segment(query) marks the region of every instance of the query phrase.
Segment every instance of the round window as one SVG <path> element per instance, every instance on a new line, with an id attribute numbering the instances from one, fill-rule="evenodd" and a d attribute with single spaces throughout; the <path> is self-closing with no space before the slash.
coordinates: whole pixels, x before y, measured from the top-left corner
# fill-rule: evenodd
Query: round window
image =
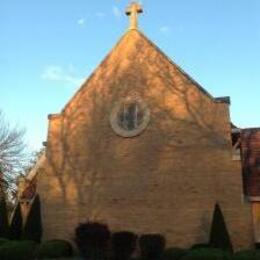
<path id="1" fill-rule="evenodd" d="M 137 135 L 141 133 L 145 129 L 149 122 L 150 117 L 150 113 L 148 108 L 145 103 L 138 99 L 126 99 L 116 105 L 112 111 L 110 118 L 110 122 L 113 129 L 118 135 L 125 137 L 132 137 Z"/>

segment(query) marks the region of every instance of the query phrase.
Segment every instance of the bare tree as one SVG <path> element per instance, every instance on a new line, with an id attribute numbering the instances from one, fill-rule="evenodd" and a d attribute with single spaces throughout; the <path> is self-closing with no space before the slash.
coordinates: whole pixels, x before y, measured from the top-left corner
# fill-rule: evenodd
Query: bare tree
<path id="1" fill-rule="evenodd" d="M 29 156 L 26 150 L 26 145 L 24 139 L 25 130 L 20 128 L 16 126 L 10 126 L 4 115 L 0 109 L 0 171 L 2 175 L 1 181 L 1 185 L 7 188 L 12 188 L 18 174 L 22 172 L 24 167 L 28 161 Z"/>

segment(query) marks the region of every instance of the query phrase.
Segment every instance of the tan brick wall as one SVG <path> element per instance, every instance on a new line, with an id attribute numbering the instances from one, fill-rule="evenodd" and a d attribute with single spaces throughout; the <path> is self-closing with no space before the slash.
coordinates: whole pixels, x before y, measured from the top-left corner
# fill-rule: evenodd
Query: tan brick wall
<path id="1" fill-rule="evenodd" d="M 226 104 L 218 103 L 200 90 L 189 80 L 142 36 L 134 30 L 125 35 L 121 41 L 84 86 L 67 105 L 61 114 L 50 119 L 47 150 L 47 160 L 43 173 L 39 176 L 38 188 L 43 203 L 44 238 L 66 238 L 73 239 L 74 229 L 78 223 L 88 219 L 106 222 L 114 230 L 131 230 L 138 233 L 155 232 L 165 235 L 169 245 L 186 246 L 207 241 L 215 202 L 220 202 L 235 248 L 247 247 L 252 244 L 253 235 L 250 205 L 242 201 L 242 190 L 241 171 L 239 163 L 232 161 L 231 149 L 229 108 Z M 146 102 L 151 112 L 151 119 L 147 128 L 141 135 L 131 138 L 120 137 L 114 133 L 109 123 L 110 113 L 117 101 L 129 95 L 134 92 Z"/>

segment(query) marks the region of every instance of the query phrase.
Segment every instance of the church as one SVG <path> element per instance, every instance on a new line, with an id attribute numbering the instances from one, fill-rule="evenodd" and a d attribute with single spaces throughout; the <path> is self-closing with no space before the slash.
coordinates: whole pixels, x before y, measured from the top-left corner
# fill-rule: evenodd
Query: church
<path id="1" fill-rule="evenodd" d="M 143 10 L 139 4 L 131 3 L 126 12 L 130 19 L 129 28 L 112 50 L 59 113 L 49 115 L 49 125 L 45 151 L 35 168 L 26 178 L 30 181 L 37 182 L 37 191 L 41 198 L 43 227 L 43 239 L 59 238 L 73 240 L 75 227 L 86 220 L 96 221 L 108 224 L 112 231 L 129 230 L 138 234 L 159 233 L 164 235 L 169 246 L 182 247 L 189 247 L 195 244 L 207 243 L 215 204 L 218 203 L 221 207 L 232 242 L 236 249 L 251 247 L 255 242 L 260 241 L 260 129 L 240 129 L 231 123 L 229 97 L 213 97 L 168 57 L 138 29 L 138 16 Z"/>

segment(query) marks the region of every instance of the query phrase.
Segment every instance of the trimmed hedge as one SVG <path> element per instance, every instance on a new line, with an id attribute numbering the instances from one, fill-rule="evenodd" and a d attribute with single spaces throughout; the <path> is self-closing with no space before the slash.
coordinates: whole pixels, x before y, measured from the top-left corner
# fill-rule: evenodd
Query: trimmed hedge
<path id="1" fill-rule="evenodd" d="M 231 254 L 228 253 L 228 252 L 218 249 L 210 248 L 212 249 L 204 248 L 200 248 L 202 249 L 197 249 L 191 250 L 188 254 L 181 258 L 181 260 L 230 260 L 232 259 Z"/>
<path id="2" fill-rule="evenodd" d="M 239 252 L 238 252 L 234 254 L 232 260 L 259 260 L 260 258 L 260 250 L 244 250 Z"/>
<path id="3" fill-rule="evenodd" d="M 122 231 L 120 232 L 115 232 L 112 236 L 112 243 L 113 259 L 116 260 L 129 260 L 134 251 L 136 247 L 137 235 L 134 234 L 134 233 L 126 231 Z"/>
<path id="4" fill-rule="evenodd" d="M 3 260 L 30 260 L 35 259 L 37 251 L 37 247 L 38 247 L 37 243 L 33 241 L 11 241 L 4 244 L 0 247 L 0 259 Z"/>
<path id="5" fill-rule="evenodd" d="M 0 237 L 0 247 L 6 243 L 11 241 L 10 240 L 5 238 Z"/>
<path id="6" fill-rule="evenodd" d="M 82 257 L 85 259 L 97 259 L 101 260 L 106 258 L 108 253 L 108 245 L 110 237 L 110 232 L 107 225 L 94 222 L 88 222 L 80 224 L 79 225 L 75 231 L 75 241 L 78 248 Z"/>
<path id="7" fill-rule="evenodd" d="M 188 249 L 176 248 L 167 248 L 164 253 L 163 258 L 165 260 L 179 260 L 190 252 Z"/>
<path id="8" fill-rule="evenodd" d="M 139 244 L 141 252 L 141 255 L 142 259 L 149 259 L 149 260 L 161 258 L 164 252 L 165 245 L 166 243 L 165 239 L 162 235 L 158 234 L 145 234 L 147 235 L 142 235 L 139 240 Z"/>
<path id="9" fill-rule="evenodd" d="M 42 242 L 38 249 L 37 256 L 40 259 L 48 258 L 52 258 L 71 257 L 73 254 L 73 249 L 71 245 L 68 241 L 63 240 L 59 240 L 55 239 L 57 240 L 51 240 Z"/>

